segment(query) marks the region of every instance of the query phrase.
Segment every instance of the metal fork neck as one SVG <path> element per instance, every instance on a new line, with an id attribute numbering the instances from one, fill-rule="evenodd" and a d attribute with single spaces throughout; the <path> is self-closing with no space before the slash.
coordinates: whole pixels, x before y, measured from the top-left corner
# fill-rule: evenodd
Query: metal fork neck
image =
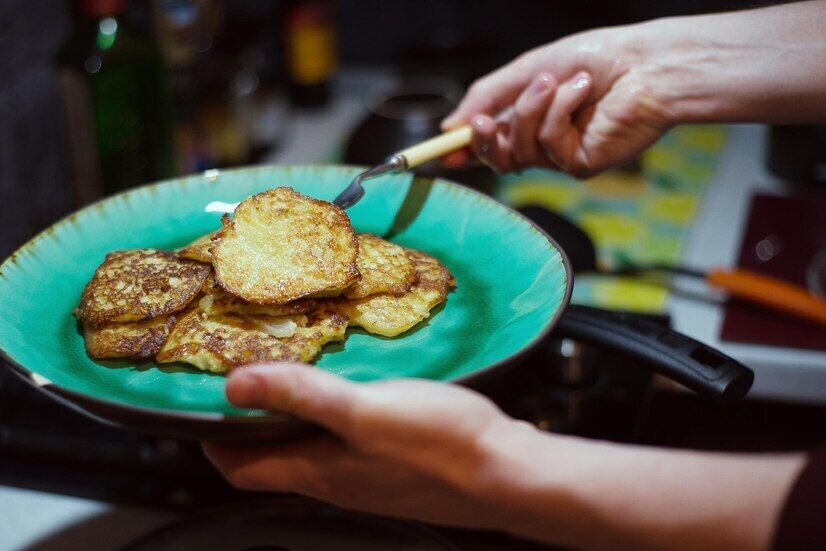
<path id="1" fill-rule="evenodd" d="M 387 159 L 384 163 L 375 166 L 357 176 L 356 180 L 360 182 L 391 172 L 400 172 L 407 169 L 407 161 L 403 155 L 393 155 Z"/>

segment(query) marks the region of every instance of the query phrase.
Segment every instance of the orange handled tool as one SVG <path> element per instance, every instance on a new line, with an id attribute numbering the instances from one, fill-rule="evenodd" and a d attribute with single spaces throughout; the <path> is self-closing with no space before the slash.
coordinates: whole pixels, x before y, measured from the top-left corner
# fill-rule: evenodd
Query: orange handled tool
<path id="1" fill-rule="evenodd" d="M 706 272 L 679 265 L 653 264 L 637 264 L 629 263 L 621 268 L 602 273 L 625 274 L 642 274 L 652 272 L 660 272 L 704 279 L 708 285 L 725 291 L 729 296 L 760 305 L 817 323 L 826 326 L 826 300 L 812 294 L 804 287 L 767 275 L 743 269 L 730 269 L 716 268 Z"/>
<path id="2" fill-rule="evenodd" d="M 706 281 L 712 286 L 724 290 L 731 296 L 760 304 L 822 324 L 826 326 L 826 300 L 817 297 L 802 287 L 776 278 L 755 272 L 741 269 L 732 270 L 718 269 L 712 269 L 706 275 Z"/>

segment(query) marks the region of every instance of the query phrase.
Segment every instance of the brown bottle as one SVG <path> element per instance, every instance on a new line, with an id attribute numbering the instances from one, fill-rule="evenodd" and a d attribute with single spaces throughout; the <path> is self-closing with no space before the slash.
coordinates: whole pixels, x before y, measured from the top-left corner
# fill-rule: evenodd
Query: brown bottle
<path id="1" fill-rule="evenodd" d="M 287 8 L 284 20 L 284 48 L 290 101 L 293 105 L 305 107 L 317 107 L 325 105 L 329 100 L 332 77 L 338 65 L 338 52 L 332 5 L 324 0 L 301 0 L 293 3 Z"/>

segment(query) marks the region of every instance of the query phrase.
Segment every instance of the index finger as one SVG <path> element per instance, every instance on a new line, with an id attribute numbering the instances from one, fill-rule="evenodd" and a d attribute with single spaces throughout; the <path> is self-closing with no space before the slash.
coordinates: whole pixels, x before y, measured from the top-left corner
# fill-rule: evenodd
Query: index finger
<path id="1" fill-rule="evenodd" d="M 534 68 L 533 56 L 524 55 L 510 63 L 481 78 L 471 85 L 459 105 L 442 123 L 442 129 L 448 130 L 467 122 L 473 115 L 484 114 L 493 117 L 514 102 L 531 80 Z"/>

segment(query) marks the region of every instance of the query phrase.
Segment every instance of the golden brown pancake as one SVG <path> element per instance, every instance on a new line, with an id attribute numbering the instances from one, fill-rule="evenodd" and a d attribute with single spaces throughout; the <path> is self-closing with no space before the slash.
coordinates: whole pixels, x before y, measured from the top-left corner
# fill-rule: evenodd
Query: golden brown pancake
<path id="1" fill-rule="evenodd" d="M 337 308 L 351 319 L 349 324 L 362 327 L 369 332 L 389 337 L 395 336 L 408 330 L 429 316 L 430 310 L 443 301 L 455 284 L 455 280 L 449 270 L 434 258 L 422 252 L 405 249 L 417 272 L 417 279 L 408 292 L 400 296 L 395 296 L 387 293 L 369 296 L 361 299 L 337 301 Z"/>
<path id="2" fill-rule="evenodd" d="M 248 301 L 260 304 L 283 304 L 302 298 L 338 295 L 359 277 L 356 261 L 358 249 L 355 233 L 347 216 L 340 208 L 330 203 L 305 197 L 289 188 L 281 187 L 255 195 L 239 204 L 231 222 L 221 230 L 211 250 L 218 283 L 227 291 Z"/>
<path id="3" fill-rule="evenodd" d="M 400 295 L 408 291 L 416 279 L 416 272 L 412 262 L 401 247 L 371 234 L 357 234 L 359 249 L 357 264 L 361 277 L 346 290 L 344 294 L 347 298 L 355 299 L 381 293 L 388 293 L 394 295 Z"/>
<path id="4" fill-rule="evenodd" d="M 304 314 L 314 309 L 317 305 L 317 299 L 302 299 L 281 305 L 264 305 L 251 303 L 226 291 L 219 286 L 211 275 L 204 287 L 202 296 L 199 301 L 199 308 L 209 316 L 224 314 L 256 315 L 277 316 Z"/>
<path id="5" fill-rule="evenodd" d="M 210 272 L 209 265 L 177 257 L 174 253 L 149 249 L 116 251 L 108 254 L 84 289 L 76 314 L 81 320 L 97 325 L 110 321 L 134 321 L 164 315 L 181 310 L 196 296 Z"/>
<path id="6" fill-rule="evenodd" d="M 178 256 L 189 259 L 205 263 L 211 263 L 212 259 L 210 249 L 213 244 L 212 240 L 213 236 L 217 235 L 218 231 L 216 231 L 200 237 L 177 251 Z"/>
<path id="7" fill-rule="evenodd" d="M 306 315 L 273 317 L 267 316 L 240 316 L 232 314 L 209 316 L 199 309 L 194 309 L 180 318 L 175 325 L 166 343 L 156 357 L 157 362 L 164 363 L 180 361 L 190 364 L 202 370 L 220 373 L 226 373 L 239 366 L 252 363 L 280 361 L 296 361 L 309 362 L 318 354 L 325 343 L 344 339 L 348 319 L 331 308 L 321 308 Z"/>
<path id="8" fill-rule="evenodd" d="M 140 360 L 152 358 L 161 348 L 167 338 L 175 320 L 174 315 L 166 315 L 148 319 L 131 322 L 109 322 L 97 327 L 88 323 L 84 323 L 84 334 L 86 349 L 90 357 L 98 359 L 128 358 Z"/>

